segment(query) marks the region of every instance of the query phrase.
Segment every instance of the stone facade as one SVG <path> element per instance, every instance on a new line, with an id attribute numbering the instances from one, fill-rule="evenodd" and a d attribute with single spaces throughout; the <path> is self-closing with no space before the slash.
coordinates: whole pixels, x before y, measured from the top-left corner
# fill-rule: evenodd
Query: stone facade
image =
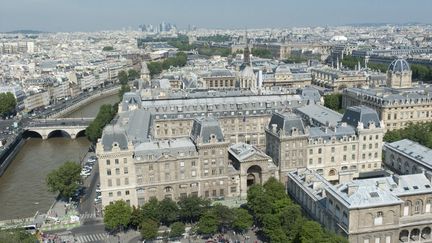
<path id="1" fill-rule="evenodd" d="M 317 173 L 310 170 L 298 170 L 288 174 L 288 192 L 303 208 L 312 218 L 318 221 L 328 229 L 339 234 L 346 236 L 351 243 L 363 243 L 384 242 L 388 243 L 409 242 L 431 242 L 432 215 L 431 211 L 432 195 L 431 182 L 422 174 L 383 177 L 371 179 L 361 179 L 352 181 L 334 186 Z"/>

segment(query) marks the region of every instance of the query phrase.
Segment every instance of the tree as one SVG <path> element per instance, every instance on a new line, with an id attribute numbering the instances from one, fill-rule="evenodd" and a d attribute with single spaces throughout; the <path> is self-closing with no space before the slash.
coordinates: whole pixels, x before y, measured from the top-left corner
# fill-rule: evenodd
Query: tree
<path id="1" fill-rule="evenodd" d="M 101 137 L 103 129 L 114 117 L 116 115 L 117 111 L 112 105 L 108 104 L 103 104 L 100 108 L 98 113 L 96 117 L 89 125 L 86 129 L 85 133 L 87 137 L 90 141 L 94 143 L 98 141 L 96 140 Z"/>
<path id="2" fill-rule="evenodd" d="M 253 218 L 246 209 L 240 208 L 234 208 L 233 211 L 234 219 L 231 226 L 232 226 L 233 229 L 238 232 L 243 232 L 252 226 L 253 222 Z"/>
<path id="3" fill-rule="evenodd" d="M 9 92 L 5 93 L 0 93 L 0 114 L 3 118 L 4 117 L 8 115 L 14 111 L 17 103 L 16 104 L 16 100 L 13 94 Z"/>
<path id="4" fill-rule="evenodd" d="M 136 229 L 138 228 L 138 227 L 144 219 L 141 208 L 133 206 L 132 209 L 130 223 L 130 225 Z"/>
<path id="5" fill-rule="evenodd" d="M 119 95 L 120 99 L 122 99 L 124 94 L 131 91 L 130 86 L 126 84 L 127 85 L 121 85 L 121 90 L 120 88 Z"/>
<path id="6" fill-rule="evenodd" d="M 142 206 L 141 211 L 144 218 L 152 219 L 154 221 L 159 222 L 160 218 L 159 209 L 159 204 L 158 200 L 155 197 L 151 197 L 149 201 Z"/>
<path id="7" fill-rule="evenodd" d="M 283 184 L 273 177 L 270 177 L 267 181 L 263 186 L 267 195 L 271 198 L 269 199 L 273 201 L 280 199 L 286 198 L 287 197 L 287 193 L 286 192 L 285 187 Z"/>
<path id="8" fill-rule="evenodd" d="M 273 56 L 270 50 L 259 48 L 252 48 L 252 52 L 251 50 L 253 56 L 256 56 L 262 58 L 266 58 L 270 59 L 274 57 Z"/>
<path id="9" fill-rule="evenodd" d="M 46 181 L 49 191 L 54 192 L 58 192 L 60 197 L 69 199 L 75 192 L 78 189 L 81 179 L 80 175 L 81 167 L 78 163 L 72 161 L 68 161 L 57 169 L 50 172 L 46 177 Z"/>
<path id="10" fill-rule="evenodd" d="M 339 111 L 342 107 L 342 94 L 339 94 L 335 93 L 333 94 L 329 94 L 324 96 L 324 106 L 335 111 Z"/>
<path id="11" fill-rule="evenodd" d="M 216 204 L 210 209 L 210 213 L 213 213 L 215 216 L 219 224 L 218 225 L 219 231 L 224 232 L 228 229 L 229 229 L 232 224 L 232 223 L 234 220 L 234 216 L 231 210 L 226 206 L 220 204 Z"/>
<path id="12" fill-rule="evenodd" d="M 177 237 L 181 237 L 182 235 L 185 231 L 185 227 L 184 223 L 180 222 L 175 222 L 170 226 L 171 230 L 169 236 L 170 237 L 174 238 Z"/>
<path id="13" fill-rule="evenodd" d="M 134 80 L 139 78 L 140 77 L 140 73 L 134 69 L 129 69 L 128 72 L 128 79 L 130 80 Z"/>
<path id="14" fill-rule="evenodd" d="M 287 238 L 281 226 L 281 224 L 280 220 L 277 215 L 273 214 L 265 214 L 263 217 L 263 231 L 269 239 L 270 242 L 287 242 Z"/>
<path id="15" fill-rule="evenodd" d="M 298 205 L 292 204 L 283 208 L 279 214 L 281 216 L 279 216 L 282 228 L 285 233 L 290 241 L 294 240 L 295 238 L 298 234 L 302 225 L 304 220 L 302 215 L 300 206 Z"/>
<path id="16" fill-rule="evenodd" d="M 162 68 L 162 63 L 160 62 L 149 62 L 147 65 L 149 71 L 151 76 L 153 76 L 161 73 L 163 69 Z"/>
<path id="17" fill-rule="evenodd" d="M 33 243 L 38 242 L 38 240 L 35 235 L 33 235 L 23 230 L 0 230 L 0 242 L 17 243 Z"/>
<path id="18" fill-rule="evenodd" d="M 248 189 L 247 198 L 247 205 L 252 211 L 255 217 L 260 221 L 265 214 L 268 214 L 272 212 L 272 202 L 270 201 L 270 197 L 266 194 L 264 188 L 260 185 L 253 185 Z"/>
<path id="19" fill-rule="evenodd" d="M 193 195 L 185 197 L 181 197 L 179 201 L 178 200 L 179 212 L 179 216 L 182 221 L 186 223 L 192 223 L 198 221 L 201 216 L 208 208 L 210 204 L 210 202 L 197 196 Z"/>
<path id="20" fill-rule="evenodd" d="M 155 221 L 151 219 L 146 219 L 141 223 L 140 228 L 140 232 L 143 239 L 148 240 L 155 239 L 158 235 L 158 223 Z"/>
<path id="21" fill-rule="evenodd" d="M 127 84 L 129 78 L 127 72 L 123 70 L 122 70 L 118 72 L 118 76 L 119 82 L 123 85 Z"/>
<path id="22" fill-rule="evenodd" d="M 117 200 L 119 201 L 116 201 L 112 204 L 106 206 L 104 210 L 104 223 L 106 228 L 110 230 L 118 230 L 125 227 L 129 225 L 131 218 L 132 213 L 132 209 L 126 202 L 122 200 Z"/>
<path id="23" fill-rule="evenodd" d="M 198 233 L 207 235 L 209 234 L 213 234 L 217 232 L 218 226 L 219 224 L 215 215 L 213 212 L 208 211 L 203 215 L 202 216 L 198 222 L 197 227 L 198 225 Z"/>
<path id="24" fill-rule="evenodd" d="M 168 226 L 173 222 L 177 220 L 178 216 L 178 209 L 177 205 L 173 200 L 169 198 L 166 198 L 159 202 L 158 209 L 159 214 L 160 222 L 165 225 Z"/>

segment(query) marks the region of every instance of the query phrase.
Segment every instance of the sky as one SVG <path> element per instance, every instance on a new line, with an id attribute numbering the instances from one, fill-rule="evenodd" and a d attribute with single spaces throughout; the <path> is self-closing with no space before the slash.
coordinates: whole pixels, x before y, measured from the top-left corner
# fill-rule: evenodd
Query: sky
<path id="1" fill-rule="evenodd" d="M 0 0 L 0 32 L 26 29 L 56 32 L 115 30 L 126 28 L 137 29 L 140 24 L 157 24 L 163 21 L 175 24 L 180 28 L 187 28 L 188 25 L 206 28 L 265 28 L 339 25 L 365 23 L 405 23 L 409 22 L 432 23 L 432 0 L 281 0 L 121 0 Z"/>

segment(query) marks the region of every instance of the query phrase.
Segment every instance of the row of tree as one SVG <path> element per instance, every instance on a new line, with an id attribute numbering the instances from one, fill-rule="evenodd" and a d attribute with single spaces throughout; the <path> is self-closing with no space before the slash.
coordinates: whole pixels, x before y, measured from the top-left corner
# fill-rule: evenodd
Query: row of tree
<path id="1" fill-rule="evenodd" d="M 340 243 L 344 242 L 348 242 L 345 238 L 329 232 L 322 228 L 320 224 L 303 216 L 300 206 L 291 201 L 286 193 L 285 186 L 274 178 L 270 178 L 263 186 L 259 185 L 252 186 L 248 191 L 247 201 L 247 206 L 254 216 L 256 225 L 261 229 L 262 236 L 269 242 L 299 242 L 303 243 L 316 242 Z"/>
<path id="2" fill-rule="evenodd" d="M 17 104 L 15 97 L 12 93 L 8 92 L 6 93 L 0 93 L 0 115 L 3 117 L 7 116 L 13 113 Z"/>
<path id="3" fill-rule="evenodd" d="M 144 239 L 155 239 L 158 235 L 158 230 L 160 225 L 170 227 L 170 233 L 166 236 L 173 237 L 180 237 L 185 231 L 185 224 L 196 224 L 192 231 L 199 234 L 210 235 L 231 229 L 241 233 L 252 226 L 253 219 L 246 209 L 238 208 L 231 209 L 220 204 L 210 206 L 210 201 L 196 196 L 188 196 L 180 199 L 177 203 L 168 198 L 159 201 L 153 197 L 142 206 L 137 208 L 128 206 L 124 201 L 117 201 L 113 204 L 106 206 L 104 213 L 104 222 L 106 227 L 110 230 L 117 230 L 132 227 L 140 230 L 141 234 Z"/>
<path id="4" fill-rule="evenodd" d="M 251 52 L 253 56 L 254 56 L 262 58 L 266 58 L 270 59 L 274 57 L 273 56 L 270 50 L 259 48 L 252 48 Z"/>
<path id="5" fill-rule="evenodd" d="M 96 117 L 89 125 L 86 129 L 85 133 L 87 137 L 91 142 L 96 143 L 97 141 L 102 135 L 103 128 L 113 119 L 117 112 L 117 107 L 109 104 L 105 104 L 100 107 L 100 108 L 98 113 Z"/>
<path id="6" fill-rule="evenodd" d="M 428 122 L 424 123 L 417 123 L 415 124 L 411 123 L 406 127 L 402 129 L 394 130 L 386 132 L 384 138 L 383 138 L 385 142 L 393 142 L 398 141 L 404 139 L 409 139 L 413 141 L 417 142 L 429 148 L 432 148 L 432 122 Z"/>
<path id="7" fill-rule="evenodd" d="M 0 230 L 0 242 L 15 243 L 32 243 L 39 242 L 36 236 L 23 230 Z"/>
<path id="8" fill-rule="evenodd" d="M 147 64 L 147 66 L 150 72 L 150 75 L 153 76 L 159 74 L 164 70 L 166 70 L 170 68 L 171 67 L 182 67 L 186 65 L 187 61 L 187 55 L 183 52 L 178 52 L 175 57 L 170 57 L 166 59 L 161 62 L 151 62 Z"/>

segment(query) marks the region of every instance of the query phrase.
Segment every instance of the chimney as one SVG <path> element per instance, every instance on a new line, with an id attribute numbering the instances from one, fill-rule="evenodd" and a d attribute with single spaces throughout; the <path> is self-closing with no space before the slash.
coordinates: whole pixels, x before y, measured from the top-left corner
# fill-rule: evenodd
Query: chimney
<path id="1" fill-rule="evenodd" d="M 350 196 L 354 194 L 358 189 L 359 186 L 355 184 L 349 184 L 348 187 L 348 196 Z"/>
<path id="2" fill-rule="evenodd" d="M 378 180 L 376 184 L 377 188 L 384 190 L 385 190 L 385 183 L 386 185 L 385 181 L 381 180 Z"/>

